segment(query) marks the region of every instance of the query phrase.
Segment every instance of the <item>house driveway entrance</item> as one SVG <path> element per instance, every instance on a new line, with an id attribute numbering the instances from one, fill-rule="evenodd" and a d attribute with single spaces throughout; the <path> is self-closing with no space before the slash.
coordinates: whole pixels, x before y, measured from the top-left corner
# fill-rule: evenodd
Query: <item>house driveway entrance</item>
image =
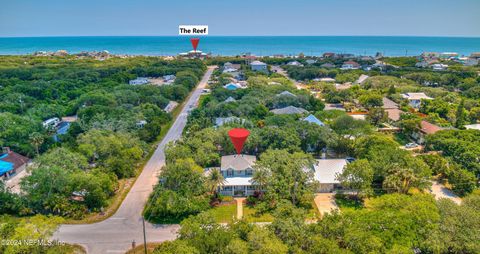
<path id="1" fill-rule="evenodd" d="M 326 213 L 328 213 L 334 210 L 338 209 L 338 207 L 335 201 L 334 193 L 319 193 L 315 195 L 314 201 L 318 210 L 322 216 Z"/>

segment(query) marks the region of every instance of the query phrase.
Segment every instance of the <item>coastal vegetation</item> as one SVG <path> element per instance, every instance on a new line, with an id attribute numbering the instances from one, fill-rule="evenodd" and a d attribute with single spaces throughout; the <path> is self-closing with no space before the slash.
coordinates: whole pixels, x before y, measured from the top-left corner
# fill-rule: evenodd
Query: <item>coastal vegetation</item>
<path id="1" fill-rule="evenodd" d="M 223 88 L 221 84 L 211 84 L 212 92 L 203 102 L 201 107 L 191 112 L 184 136 L 181 140 L 168 146 L 166 150 L 166 159 L 167 163 L 159 177 L 160 181 L 151 197 L 145 211 L 145 217 L 157 222 L 180 221 L 190 215 L 206 211 L 218 204 L 224 197 L 219 197 L 215 190 L 222 185 L 222 181 L 203 174 L 203 168 L 219 166 L 221 156 L 234 153 L 234 148 L 229 139 L 227 133 L 233 126 L 249 127 L 251 134 L 245 145 L 244 153 L 260 155 L 259 167 L 270 172 L 271 177 L 263 181 L 271 182 L 265 188 L 275 188 L 273 183 L 279 183 L 278 189 L 267 191 L 263 198 L 266 212 L 273 208 L 266 204 L 286 199 L 298 205 L 310 208 L 315 184 L 305 183 L 312 179 L 312 175 L 303 173 L 303 167 L 310 163 L 313 158 L 306 151 L 318 154 L 321 150 L 334 143 L 336 135 L 326 128 L 300 120 L 300 115 L 274 115 L 270 109 L 294 105 L 308 109 L 314 112 L 321 111 L 325 105 L 306 93 L 295 90 L 288 79 L 276 77 L 271 78 L 279 81 L 272 86 L 268 85 L 269 77 L 264 75 L 249 76 L 249 88 L 232 91 Z M 222 126 L 214 126 L 215 118 L 233 116 L 240 120 Z M 274 174 L 278 168 L 272 165 L 281 165 L 281 159 L 290 166 L 284 168 L 291 171 L 289 177 L 282 173 Z M 292 177 L 297 177 L 298 186 L 278 192 Z M 285 91 L 296 93 L 292 96 L 276 96 Z M 234 102 L 224 102 L 229 97 L 235 98 Z M 175 172 L 174 176 L 169 172 Z"/>
<path id="2" fill-rule="evenodd" d="M 269 79 L 282 79 L 275 76 L 271 77 L 262 75 L 248 77 L 248 88 L 231 91 L 223 88 L 221 84 L 211 84 L 212 92 L 203 102 L 200 108 L 192 111 L 183 139 L 168 147 L 166 151 L 167 165 L 174 165 L 179 161 L 193 159 L 196 164 L 189 169 L 194 172 L 196 167 L 206 168 L 219 166 L 221 156 L 235 153 L 226 133 L 233 127 L 244 127 L 249 129 L 251 134 L 244 146 L 243 153 L 256 155 L 258 159 L 258 169 L 264 169 L 268 178 L 258 181 L 267 183 L 264 187 L 267 191 L 257 199 L 248 200 L 260 211 L 269 212 L 275 210 L 275 204 L 282 200 L 287 200 L 294 205 L 308 209 L 311 205 L 314 191 L 313 187 L 298 185 L 313 182 L 312 176 L 299 174 L 301 168 L 310 163 L 301 164 L 301 158 L 309 160 L 327 150 L 336 154 L 355 157 L 360 161 L 351 164 L 340 178 L 345 186 L 360 186 L 359 191 L 364 197 L 386 193 L 407 193 L 411 188 L 428 189 L 433 169 L 419 157 L 415 157 L 409 152 L 399 148 L 399 144 L 389 136 L 374 132 L 374 123 L 355 119 L 343 112 L 323 111 L 323 103 L 305 92 L 294 89 L 288 81 L 269 83 Z M 274 115 L 270 110 L 287 106 L 303 107 L 328 124 L 328 127 L 302 121 L 301 115 Z M 169 218 L 164 214 L 151 214 L 154 209 L 176 209 L 177 206 L 164 203 L 150 206 L 145 210 L 148 218 Z M 299 192 L 289 190 L 288 184 L 292 181 L 285 169 L 281 170 L 281 163 L 289 163 L 289 170 L 293 170 L 295 165 L 299 165 L 293 175 L 299 176 L 296 187 Z M 378 94 L 366 94 L 359 99 L 371 108 L 382 105 L 382 95 Z M 190 212 L 173 213 L 176 220 L 209 209 L 205 205 L 208 200 L 204 200 L 200 210 L 197 206 L 192 206 Z M 236 120 L 221 126 L 215 126 L 215 120 L 220 117 L 236 117 Z M 152 194 L 150 204 L 157 202 L 176 202 L 177 198 L 165 199 Z M 189 177 L 196 175 L 206 183 L 208 179 L 199 173 L 195 174 L 189 173 Z M 293 96 L 278 96 L 284 91 L 289 91 Z M 213 198 L 204 187 L 202 198 L 206 196 Z M 189 190 L 188 185 L 178 184 L 179 189 Z M 166 181 L 161 180 L 157 189 L 162 189 Z M 184 194 L 185 197 L 199 196 L 200 192 L 194 195 Z M 174 197 L 184 191 L 176 191 Z M 276 170 L 283 173 L 276 176 Z M 230 97 L 235 100 L 226 102 Z M 258 82 L 259 77 L 265 81 Z M 177 178 L 177 183 L 183 182 Z M 162 174 L 159 178 L 167 177 Z M 356 166 L 360 170 L 353 170 Z M 286 194 L 282 196 L 282 189 Z M 350 181 L 355 178 L 357 182 Z"/>
<path id="3" fill-rule="evenodd" d="M 232 76 L 217 70 L 197 108 L 191 110 L 181 139 L 165 148 L 166 162 L 143 213 L 146 220 L 156 223 L 181 223 L 179 238 L 156 246 L 154 253 L 477 253 L 480 230 L 478 178 L 480 174 L 479 130 L 464 130 L 464 126 L 480 121 L 479 80 L 474 69 L 457 67 L 441 73 L 414 67 L 417 61 L 411 58 L 382 59 L 388 67 L 352 70 L 324 67 L 327 63 L 338 67 L 345 60 L 321 58 L 309 65 L 303 57 L 298 59 L 304 67 L 288 65 L 290 58 L 262 58 L 266 63 L 282 65 L 290 77 L 273 71 L 255 73 L 239 58 L 218 57 L 205 60 L 164 60 L 154 57 L 113 58 L 103 61 L 65 57 L 0 56 L 0 141 L 0 145 L 33 158 L 28 175 L 20 183 L 20 193 L 11 191 L 0 181 L 1 215 L 0 233 L 4 239 L 24 239 L 29 234 L 35 234 L 35 239 L 48 239 L 57 224 L 105 211 L 119 191 L 122 181 L 134 178 L 157 140 L 171 122 L 173 115 L 163 110 L 170 101 L 181 102 L 198 82 L 208 63 L 222 65 L 227 61 L 239 65 L 247 85 L 231 90 L 224 87 L 232 81 Z M 256 157 L 252 178 L 256 186 L 253 194 L 245 198 L 242 219 L 236 219 L 237 205 L 233 198 L 220 194 L 225 180 L 218 169 L 223 156 L 236 154 L 227 132 L 234 127 L 246 128 L 251 132 L 241 152 Z M 319 185 L 310 169 L 317 159 L 326 158 L 349 158 L 349 162 L 335 178 L 346 191 L 335 196 L 339 209 L 320 215 L 313 201 Z M 428 121 L 444 128 L 435 133 L 425 135 L 421 152 L 404 149 L 421 128 L 421 121 Z M 32 246 L 28 250 L 0 245 L 0 253 L 69 253 L 76 247 L 54 245 L 48 247 Z M 46 118 L 76 116 L 67 133 L 58 135 L 41 124 Z M 430 192 L 433 181 L 439 181 L 463 198 L 460 204 L 444 199 L 436 200 Z M 128 81 L 139 76 L 157 77 L 174 73 L 177 79 L 170 85 L 127 85 Z M 434 99 L 423 100 L 417 109 L 400 95 L 408 92 L 423 92 Z M 391 121 L 384 107 L 385 97 L 397 104 L 401 113 L 397 121 Z M 319 78 L 333 78 L 336 82 L 350 85 L 344 89 Z M 276 110 L 286 108 L 299 110 L 295 113 L 278 114 Z M 373 65 L 375 60 L 358 60 L 361 65 Z M 341 105 L 342 110 L 332 109 L 330 104 Z M 319 121 L 305 121 L 310 114 Z M 367 80 L 357 82 L 362 75 L 369 75 Z M 297 89 L 300 84 L 307 89 Z"/>
<path id="4" fill-rule="evenodd" d="M 59 223 L 64 221 L 61 217 L 37 215 L 20 219 L 5 215 L 0 215 L 0 235 L 3 243 L 0 246 L 0 252 L 8 254 L 27 253 L 51 253 L 60 254 L 81 253 L 85 253 L 82 247 L 75 245 L 71 245 L 50 240 L 50 237 L 56 229 Z"/>
<path id="5" fill-rule="evenodd" d="M 1 192 L 2 212 L 19 216 L 40 214 L 61 216 L 72 219 L 80 219 L 93 212 L 101 212 L 110 205 L 112 198 L 119 192 L 119 180 L 135 177 L 142 162 L 148 154 L 164 127 L 171 122 L 172 116 L 162 109 L 171 101 L 181 102 L 198 82 L 206 68 L 202 62 L 193 60 L 179 60 L 167 61 L 154 57 L 134 57 L 124 58 L 114 57 L 101 62 L 90 58 L 58 57 L 1 56 L 0 64 L 0 146 L 33 158 L 32 162 L 27 169 L 30 173 L 20 181 L 21 192 L 14 193 L 2 185 Z M 177 75 L 174 84 L 161 86 L 151 85 L 128 85 L 129 80 L 134 79 L 138 76 L 159 77 L 170 74 Z M 74 119 L 66 133 L 56 134 L 54 130 L 41 126 L 44 120 L 54 117 L 61 118 L 67 116 Z"/>
<path id="6" fill-rule="evenodd" d="M 218 82 L 210 84 L 211 92 L 203 98 L 199 108 L 191 112 L 183 138 L 166 149 L 167 164 L 145 210 L 145 217 L 156 222 L 179 222 L 182 226 L 178 240 L 163 243 L 155 248 L 154 253 L 175 253 L 179 252 L 200 253 L 409 253 L 413 252 L 432 253 L 474 253 L 479 251 L 475 244 L 479 237 L 478 196 L 476 181 L 478 153 L 477 149 L 478 131 L 452 130 L 426 136 L 426 153 L 418 155 L 402 148 L 396 135 L 376 131 L 386 120 L 382 109 L 384 96 L 395 100 L 409 113 L 408 105 L 399 96 L 399 92 L 407 92 L 410 88 L 423 89 L 415 80 L 401 78 L 390 75 L 375 75 L 362 85 L 353 86 L 345 92 L 338 91 L 327 84 L 319 84 L 321 100 L 302 90 L 296 90 L 290 80 L 275 73 L 265 74 L 250 73 L 247 79 L 248 88 L 229 90 L 223 87 L 228 81 L 228 76 L 217 71 L 215 78 Z M 218 167 L 222 156 L 236 153 L 226 133 L 234 127 L 247 128 L 251 133 L 244 146 L 242 153 L 256 156 L 254 181 L 259 184 L 259 191 L 245 200 L 243 219 L 234 220 L 235 212 L 229 204 L 230 199 L 211 191 L 222 186 L 222 180 L 203 174 L 201 169 Z M 309 216 L 317 183 L 309 171 L 304 170 L 315 158 L 319 158 L 325 151 L 330 156 L 355 158 L 337 177 L 343 187 L 355 190 L 351 193 L 336 194 L 340 210 L 321 216 Z M 454 192 L 465 197 L 460 205 L 445 199 L 435 200 L 429 191 L 433 179 L 445 179 Z M 367 116 L 365 121 L 352 118 L 349 111 L 324 110 L 325 102 L 355 103 L 375 113 Z M 302 121 L 305 115 L 275 115 L 270 110 L 288 106 L 303 107 L 323 122 L 325 126 Z M 406 113 L 400 121 L 406 132 L 416 130 L 418 122 L 417 114 Z M 364 71 L 337 71 L 346 82 L 356 80 Z M 449 93 L 464 99 L 461 93 L 448 91 L 445 87 L 428 87 L 426 91 L 439 94 Z M 219 125 L 217 119 L 233 117 L 230 122 Z M 259 225 L 255 222 L 271 222 L 267 225 Z M 173 177 L 170 172 L 173 167 L 177 169 Z M 285 91 L 287 96 L 278 95 Z"/>
<path id="7" fill-rule="evenodd" d="M 245 221 L 236 221 L 225 226 L 218 224 L 212 217 L 205 213 L 190 217 L 182 222 L 178 240 L 165 242 L 156 247 L 153 254 L 189 253 L 326 253 L 411 253 L 415 251 L 425 253 L 479 253 L 478 241 L 480 221 L 478 207 L 480 194 L 477 192 L 466 197 L 462 205 L 458 205 L 448 200 L 435 201 L 429 194 L 389 194 L 374 198 L 366 199 L 361 209 L 345 209 L 340 213 L 327 214 L 321 220 L 310 224 L 305 222 L 305 212 L 288 202 L 279 203 L 272 223 L 268 225 L 251 224 Z"/>
<path id="8" fill-rule="evenodd" d="M 442 153 L 452 171 L 441 175 L 441 179 L 450 184 L 451 189 L 461 196 L 471 192 L 478 183 L 479 175 L 478 167 L 480 151 L 473 147 L 478 139 L 478 130 L 465 130 L 465 125 L 480 123 L 480 103 L 479 96 L 480 79 L 478 75 L 478 66 L 463 66 L 451 60 L 446 59 L 424 60 L 420 57 L 384 57 L 377 60 L 376 65 L 366 65 L 359 62 L 359 66 L 368 66 L 352 70 L 340 70 L 336 68 L 327 68 L 318 63 L 303 66 L 284 66 L 290 76 L 297 80 L 301 80 L 310 91 L 316 92 L 325 103 L 341 104 L 343 109 L 349 114 L 364 113 L 368 122 L 375 127 L 380 128 L 391 126 L 400 128 L 401 132 L 394 137 L 403 137 L 405 144 L 410 142 L 419 131 L 423 122 L 427 122 L 445 130 L 426 137 L 425 151 Z M 392 120 L 388 118 L 388 105 L 383 105 L 383 98 L 387 98 L 397 104 L 400 111 L 400 119 Z M 428 98 L 422 100 L 418 108 L 414 108 L 404 96 L 407 93 L 424 93 Z M 450 67 L 440 70 L 415 66 L 422 61 L 432 61 Z M 340 66 L 334 59 L 327 59 L 331 65 Z M 336 82 L 325 82 L 320 78 L 333 78 Z M 343 75 L 353 77 L 345 80 Z M 364 80 L 359 79 L 360 75 L 364 76 Z"/>

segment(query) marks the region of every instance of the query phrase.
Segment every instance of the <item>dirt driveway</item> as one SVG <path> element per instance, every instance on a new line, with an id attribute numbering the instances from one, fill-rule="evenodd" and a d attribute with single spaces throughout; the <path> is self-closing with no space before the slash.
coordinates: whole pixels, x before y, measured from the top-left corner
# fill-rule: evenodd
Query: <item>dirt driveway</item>
<path id="1" fill-rule="evenodd" d="M 462 201 L 461 198 L 454 194 L 451 190 L 448 189 L 443 185 L 435 181 L 432 182 L 431 192 L 435 197 L 436 200 L 443 198 L 449 199 L 456 203 L 456 204 L 460 205 Z"/>
<path id="2" fill-rule="evenodd" d="M 339 208 L 335 202 L 334 194 L 332 193 L 317 193 L 315 197 L 314 201 L 321 215 L 322 214 L 327 213 Z"/>

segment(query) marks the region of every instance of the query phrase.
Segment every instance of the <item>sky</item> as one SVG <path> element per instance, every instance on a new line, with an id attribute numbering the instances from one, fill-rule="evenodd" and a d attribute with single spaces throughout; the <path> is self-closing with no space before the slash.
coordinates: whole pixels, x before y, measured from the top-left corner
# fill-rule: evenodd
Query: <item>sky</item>
<path id="1" fill-rule="evenodd" d="M 185 24 L 209 25 L 209 35 L 350 35 L 393 36 L 397 35 L 412 36 L 455 36 L 480 37 L 480 0 L 244 0 L 238 1 L 208 0 L 0 0 L 0 37 L 61 36 L 135 36 L 178 35 L 178 25 Z"/>

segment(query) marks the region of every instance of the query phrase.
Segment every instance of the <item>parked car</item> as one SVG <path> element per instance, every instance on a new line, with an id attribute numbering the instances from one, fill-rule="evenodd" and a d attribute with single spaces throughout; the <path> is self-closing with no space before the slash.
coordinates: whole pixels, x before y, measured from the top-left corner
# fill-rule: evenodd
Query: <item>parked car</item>
<path id="1" fill-rule="evenodd" d="M 415 148 L 419 146 L 418 144 L 411 142 L 413 143 L 409 143 L 405 145 L 405 148 Z"/>

